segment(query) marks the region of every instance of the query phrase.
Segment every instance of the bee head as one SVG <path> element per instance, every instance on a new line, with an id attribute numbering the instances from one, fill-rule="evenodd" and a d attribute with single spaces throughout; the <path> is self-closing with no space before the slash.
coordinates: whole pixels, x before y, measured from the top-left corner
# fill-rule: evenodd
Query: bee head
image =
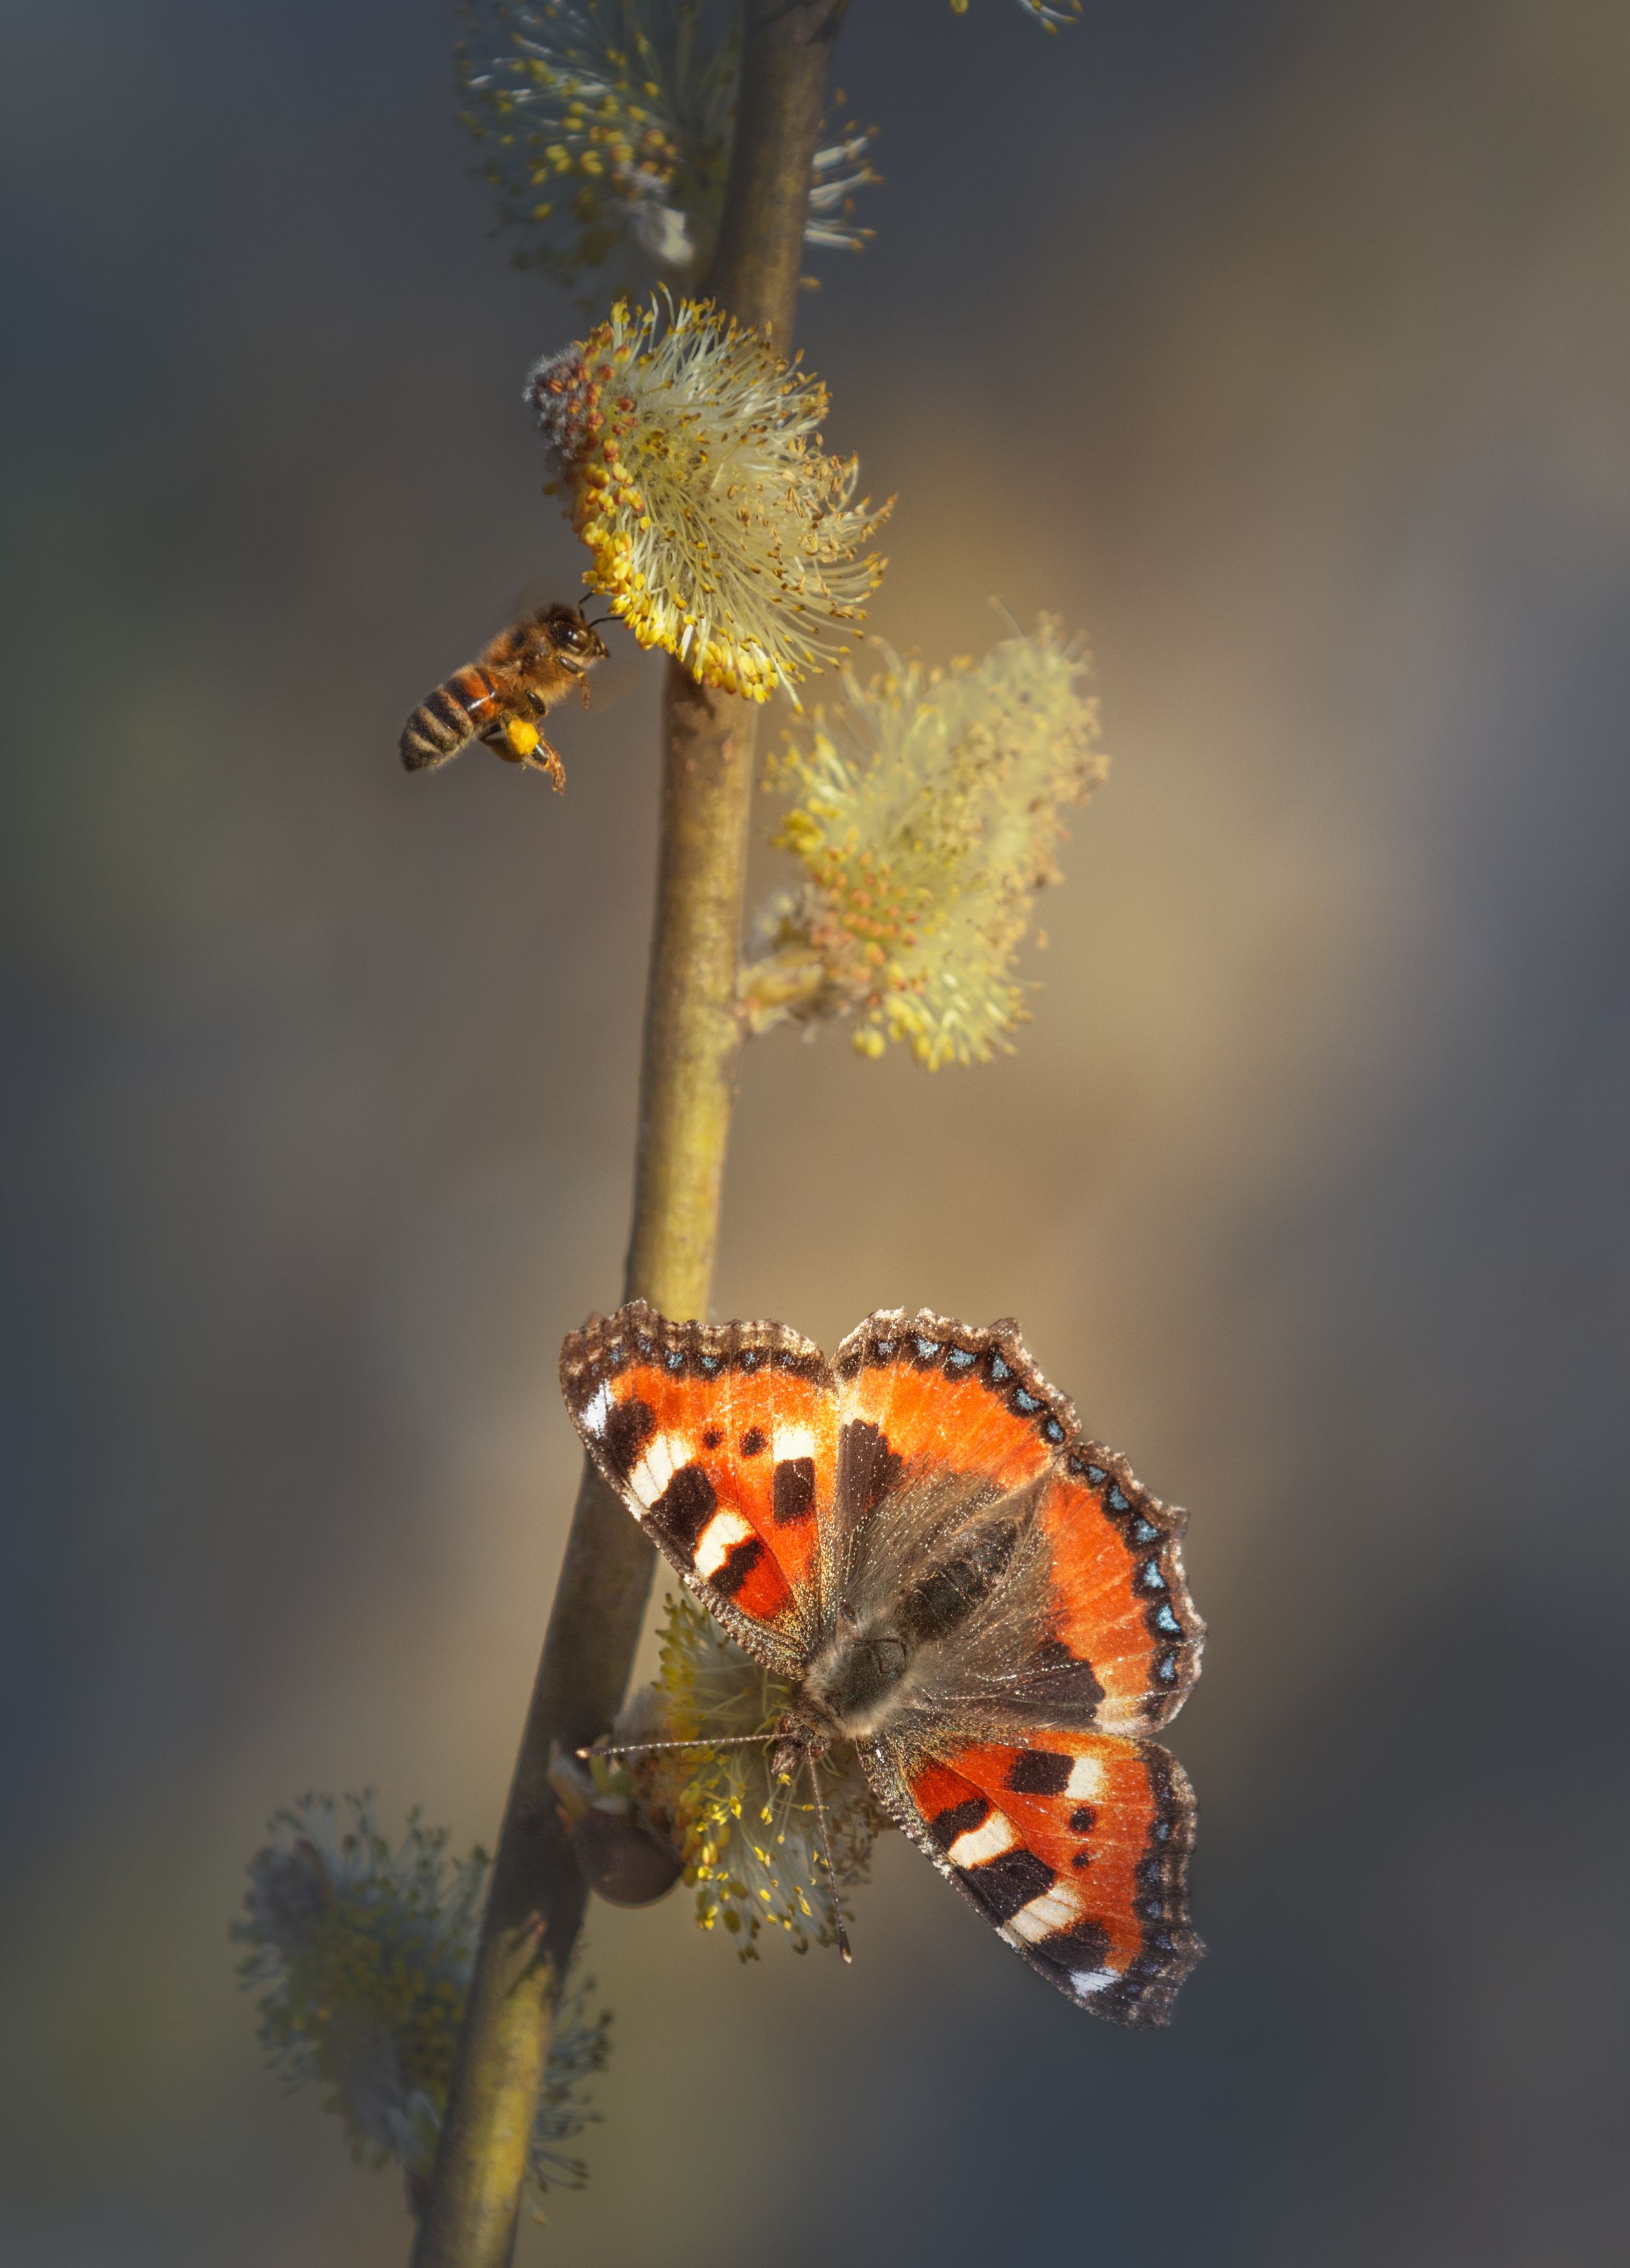
<path id="1" fill-rule="evenodd" d="M 544 618 L 548 632 L 563 656 L 583 669 L 608 656 L 608 650 L 598 632 L 597 627 L 589 623 L 576 609 L 560 604 L 548 609 Z"/>

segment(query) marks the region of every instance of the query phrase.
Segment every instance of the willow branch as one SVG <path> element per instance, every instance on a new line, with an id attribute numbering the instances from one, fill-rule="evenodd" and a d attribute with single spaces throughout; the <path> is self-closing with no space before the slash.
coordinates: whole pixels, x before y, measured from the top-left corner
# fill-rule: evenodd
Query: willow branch
<path id="1" fill-rule="evenodd" d="M 414 2268 L 505 2268 L 512 2254 L 532 2124 L 547 2054 L 554 2003 L 582 1921 L 586 1893 L 546 1778 L 552 1749 L 584 1744 L 608 1727 L 625 1694 L 651 1584 L 653 1549 L 591 1468 L 585 1465 L 496 1859 L 485 1922 L 430 2187 L 413 2254 Z M 624 1289 L 679 1317 L 706 1313 L 740 1038 L 735 990 L 753 779 L 755 704 L 698 685 L 671 663 L 664 703 L 664 764 L 656 912 L 646 1009 L 635 1205 Z M 745 325 L 766 326 L 783 354 L 790 343 L 811 174 L 829 59 L 848 0 L 744 0 L 744 52 L 731 164 L 709 294 Z"/>

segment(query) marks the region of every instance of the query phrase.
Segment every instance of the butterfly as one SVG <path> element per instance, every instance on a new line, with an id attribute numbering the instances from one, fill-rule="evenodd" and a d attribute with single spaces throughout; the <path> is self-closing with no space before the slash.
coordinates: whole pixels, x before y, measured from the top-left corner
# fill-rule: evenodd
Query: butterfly
<path id="1" fill-rule="evenodd" d="M 637 1300 L 567 1336 L 560 1365 L 564 1398 L 591 1459 L 690 1589 L 741 1647 L 793 1690 L 773 1734 L 772 1771 L 787 1776 L 851 1741 L 878 1803 L 1010 1946 L 1078 2006 L 1127 2026 L 1162 2025 L 1203 1948 L 1188 1925 L 1186 1878 L 1194 1826 L 1194 1798 L 1178 1762 L 1146 1735 L 1175 1715 L 1198 1673 L 1204 1629 L 1190 1602 L 1178 1548 L 1186 1518 L 1145 1491 L 1120 1457 L 1082 1436 L 1074 1409 L 1038 1372 L 1010 1320 L 980 1329 L 929 1313 L 874 1312 L 833 1357 L 781 1323 L 672 1322 Z"/>

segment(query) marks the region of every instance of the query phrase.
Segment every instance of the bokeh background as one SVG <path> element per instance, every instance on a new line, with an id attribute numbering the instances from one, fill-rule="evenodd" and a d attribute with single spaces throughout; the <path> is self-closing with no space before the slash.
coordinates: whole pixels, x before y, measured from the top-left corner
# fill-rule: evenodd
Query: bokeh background
<path id="1" fill-rule="evenodd" d="M 874 491 L 900 494 L 874 629 L 933 658 L 985 646 L 990 593 L 1090 630 L 1114 774 L 1077 828 L 1017 1056 L 938 1076 L 779 1035 L 745 1061 L 716 1303 L 833 1338 L 877 1303 L 1018 1315 L 1039 1361 L 1160 1492 L 1193 1506 L 1190 1570 L 1213 1634 L 1205 1677 L 1174 1735 L 1202 1800 L 1195 1911 L 1212 1948 L 1166 2035 L 1122 2036 L 1050 1996 L 907 1849 L 883 1852 L 850 1972 L 772 1947 L 752 1970 L 668 1905 L 592 1918 L 591 1964 L 618 2015 L 589 2188 L 524 2242 L 529 2264 L 982 2263 L 999 2257 L 1534 2268 L 1619 2257 L 1626 2200 L 1625 1421 L 1630 604 L 1630 14 L 1614 0 L 1092 0 L 1078 30 L 1050 40 L 1002 0 L 855 0 L 840 70 L 851 111 L 885 128 L 870 254 L 822 258 L 800 335 Z M 564 731 L 569 795 L 478 755 L 430 781 L 396 768 L 402 716 L 540 577 L 577 582 L 517 394 L 526 361 L 578 327 L 564 299 L 508 267 L 453 121 L 443 0 L 12 0 L 3 20 L 4 633 L 5 1454 L 1 2258 L 21 2268 L 391 2268 L 408 2242 L 398 2182 L 351 2168 L 336 2123 L 263 2074 L 224 1933 L 268 1811 L 308 1788 L 376 1787 L 387 1822 L 417 1800 L 465 1840 L 494 1833 L 560 1546 L 576 1462 L 553 1379 L 561 1335 L 618 1292 L 653 850 L 657 670 Z"/>

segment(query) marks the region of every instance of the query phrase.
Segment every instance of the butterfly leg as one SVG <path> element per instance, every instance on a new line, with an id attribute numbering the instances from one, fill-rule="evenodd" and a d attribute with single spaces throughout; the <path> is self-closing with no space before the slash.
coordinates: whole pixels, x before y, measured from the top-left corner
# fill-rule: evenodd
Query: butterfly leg
<path id="1" fill-rule="evenodd" d="M 827 1872 L 833 1902 L 836 1945 L 845 1964 L 852 1963 L 852 1951 L 847 1931 L 837 1874 L 832 1855 L 826 1808 L 819 1783 L 818 1757 L 811 1754 L 808 1760 L 822 1859 Z"/>

